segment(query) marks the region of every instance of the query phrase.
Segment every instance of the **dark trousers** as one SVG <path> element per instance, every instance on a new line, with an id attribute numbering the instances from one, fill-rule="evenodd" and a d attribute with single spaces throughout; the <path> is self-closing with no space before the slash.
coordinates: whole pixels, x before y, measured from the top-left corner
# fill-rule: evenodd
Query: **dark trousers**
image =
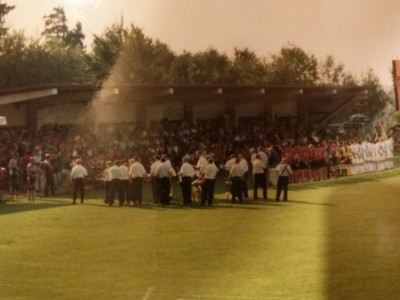
<path id="1" fill-rule="evenodd" d="M 158 179 L 159 197 L 159 202 L 163 205 L 169 205 L 170 203 L 170 178 L 166 177 L 164 177 Z"/>
<path id="2" fill-rule="evenodd" d="M 243 179 L 240 177 L 232 177 L 231 180 L 231 186 L 232 202 L 235 202 L 237 198 L 239 202 L 242 202 L 243 198 L 243 189 L 242 191 L 243 185 Z"/>
<path id="3" fill-rule="evenodd" d="M 55 187 L 54 182 L 53 175 L 51 172 L 50 174 L 46 174 L 46 178 L 44 190 L 44 195 L 47 196 L 48 196 L 50 192 L 51 195 L 55 195 Z"/>
<path id="4" fill-rule="evenodd" d="M 276 201 L 279 201 L 280 195 L 283 188 L 284 194 L 284 201 L 287 201 L 288 195 L 288 189 L 289 177 L 287 176 L 279 176 L 278 180 L 277 187 Z"/>
<path id="5" fill-rule="evenodd" d="M 104 202 L 107 203 L 111 202 L 110 201 L 110 195 L 111 181 L 105 181 L 105 198 Z"/>
<path id="6" fill-rule="evenodd" d="M 206 203 L 206 201 L 208 205 L 211 206 L 213 202 L 214 196 L 215 180 L 213 179 L 205 179 L 202 185 L 201 205 L 204 206 Z"/>
<path id="7" fill-rule="evenodd" d="M 254 199 L 258 199 L 258 188 L 262 188 L 263 194 L 263 199 L 267 199 L 267 186 L 265 173 L 255 173 L 254 176 Z"/>
<path id="8" fill-rule="evenodd" d="M 119 180 L 119 184 L 118 197 L 120 200 L 120 202 L 124 203 L 125 201 L 129 201 L 128 200 L 129 181 L 127 180 Z"/>
<path id="9" fill-rule="evenodd" d="M 110 183 L 110 189 L 108 203 L 111 207 L 114 204 L 115 198 L 118 192 L 119 186 L 119 180 L 117 179 L 112 179 Z M 120 205 L 122 205 L 122 203 L 120 200 Z"/>
<path id="10" fill-rule="evenodd" d="M 73 198 L 73 202 L 75 205 L 78 192 L 80 193 L 81 204 L 82 203 L 84 202 L 84 178 L 75 178 L 73 181 L 74 187 Z"/>
<path id="11" fill-rule="evenodd" d="M 153 202 L 156 203 L 160 203 L 159 189 L 158 178 L 152 176 L 151 179 L 150 184 L 151 182 L 151 187 L 153 198 Z"/>
<path id="12" fill-rule="evenodd" d="M 248 194 L 247 177 L 247 173 L 248 173 L 247 171 L 244 175 L 244 177 L 242 181 L 242 186 L 241 191 L 243 195 L 243 198 L 248 198 Z"/>
<path id="13" fill-rule="evenodd" d="M 191 199 L 191 195 L 192 181 L 191 177 L 185 176 L 183 177 L 182 178 L 182 190 L 183 204 L 189 204 L 192 202 Z"/>
<path id="14" fill-rule="evenodd" d="M 132 192 L 133 202 L 141 204 L 142 202 L 142 192 L 143 178 L 139 177 L 137 178 L 133 178 L 132 181 Z"/>

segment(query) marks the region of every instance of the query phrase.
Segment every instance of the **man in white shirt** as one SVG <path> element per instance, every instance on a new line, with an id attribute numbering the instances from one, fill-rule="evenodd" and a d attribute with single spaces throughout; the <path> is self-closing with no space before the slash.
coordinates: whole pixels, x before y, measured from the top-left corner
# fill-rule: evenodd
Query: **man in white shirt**
<path id="1" fill-rule="evenodd" d="M 288 189 L 289 177 L 292 172 L 290 165 L 287 163 L 285 158 L 283 158 L 276 168 L 278 172 L 279 177 L 278 178 L 277 188 L 276 201 L 279 201 L 280 195 L 283 188 L 284 191 L 284 201 L 287 201 L 288 197 Z"/>
<path id="2" fill-rule="evenodd" d="M 187 157 L 183 157 L 185 158 L 182 158 L 182 162 L 183 162 L 181 167 L 179 173 L 181 177 L 181 185 L 182 189 L 183 205 L 187 205 L 191 204 L 192 201 L 191 196 L 192 180 L 195 174 L 195 170 L 193 166 L 189 163 L 189 159 Z"/>
<path id="3" fill-rule="evenodd" d="M 133 163 L 130 167 L 129 172 L 129 177 L 131 178 L 132 190 L 132 195 L 134 203 L 134 204 L 138 204 L 141 205 L 142 203 L 142 191 L 143 181 L 146 177 L 147 173 L 144 167 L 141 163 L 139 158 L 138 157 L 134 157 L 133 159 Z"/>
<path id="4" fill-rule="evenodd" d="M 243 201 L 243 190 L 242 192 L 243 184 L 243 179 L 244 173 L 245 173 L 243 168 L 240 164 L 240 158 L 236 158 L 235 162 L 232 166 L 230 170 L 230 176 L 229 176 L 231 183 L 231 190 L 232 198 L 231 202 L 235 204 L 237 198 L 240 203 Z"/>
<path id="5" fill-rule="evenodd" d="M 71 178 L 73 182 L 74 189 L 73 196 L 73 200 L 72 204 L 76 204 L 76 200 L 78 191 L 80 192 L 80 195 L 81 203 L 84 203 L 84 179 L 88 174 L 86 168 L 81 165 L 81 161 L 82 160 L 78 159 L 76 161 L 76 165 L 72 168 L 71 173 Z"/>
<path id="6" fill-rule="evenodd" d="M 219 170 L 216 166 L 213 159 L 209 158 L 207 164 L 202 168 L 202 172 L 204 179 L 202 186 L 202 194 L 201 205 L 204 207 L 207 201 L 208 206 L 212 206 L 213 201 L 214 197 L 214 192 L 215 186 L 216 176 Z"/>
<path id="7" fill-rule="evenodd" d="M 155 204 L 159 204 L 159 194 L 158 179 L 157 170 L 161 163 L 160 160 L 160 156 L 158 155 L 154 155 L 150 160 L 151 165 L 150 168 L 150 181 L 153 198 L 153 203 Z"/>
<path id="8" fill-rule="evenodd" d="M 120 163 L 119 169 L 120 173 L 120 177 L 119 186 L 120 184 L 119 191 L 119 198 L 121 199 L 122 203 L 125 203 L 125 201 L 129 202 L 128 195 L 130 194 L 128 193 L 129 187 L 129 171 L 126 160 L 122 160 Z"/>
<path id="9" fill-rule="evenodd" d="M 109 173 L 111 182 L 110 183 L 110 192 L 108 201 L 109 206 L 113 206 L 115 199 L 119 186 L 120 176 L 121 178 L 119 167 L 119 161 L 115 160 L 113 166 L 109 168 Z M 122 206 L 121 198 L 120 200 L 119 198 L 119 205 Z"/>
<path id="10" fill-rule="evenodd" d="M 239 154 L 239 164 L 241 168 L 242 168 L 244 173 L 243 176 L 242 184 L 242 188 L 241 190 L 243 194 L 243 198 L 248 198 L 248 192 L 247 179 L 247 175 L 249 170 L 249 166 L 247 161 L 245 157 L 241 154 Z"/>
<path id="11" fill-rule="evenodd" d="M 159 198 L 159 202 L 163 205 L 169 205 L 170 203 L 170 193 L 171 189 L 170 178 L 171 167 L 165 156 L 163 156 L 160 161 L 160 164 L 157 169 L 156 172 L 158 178 Z"/>
<path id="12" fill-rule="evenodd" d="M 261 160 L 259 155 L 257 154 L 254 159 L 252 163 L 252 167 L 254 180 L 254 184 L 253 191 L 254 199 L 257 200 L 258 198 L 258 193 L 257 195 L 258 188 L 262 187 L 263 195 L 263 199 L 266 200 L 267 198 L 267 188 L 265 175 L 265 171 L 266 167 L 265 163 Z"/>

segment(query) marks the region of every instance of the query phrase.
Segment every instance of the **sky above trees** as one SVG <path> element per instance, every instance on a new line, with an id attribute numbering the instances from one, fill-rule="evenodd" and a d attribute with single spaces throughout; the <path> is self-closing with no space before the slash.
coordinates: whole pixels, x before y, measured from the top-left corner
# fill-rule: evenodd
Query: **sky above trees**
<path id="1" fill-rule="evenodd" d="M 180 53 L 185 50 L 194 52 L 203 51 L 211 47 L 232 56 L 235 48 L 247 47 L 261 57 L 275 53 L 288 43 L 293 43 L 322 60 L 329 54 L 344 65 L 347 70 L 358 76 L 372 68 L 379 77 L 383 85 L 391 85 L 391 60 L 400 58 L 400 24 L 398 0 L 356 0 L 352 1 L 342 0 L 273 0 L 178 0 L 49 0 L 31 1 L 21 0 L 2 0 L 17 7 L 7 17 L 8 24 L 14 29 L 23 29 L 26 34 L 39 36 L 44 29 L 43 16 L 49 14 L 53 8 L 60 5 L 64 7 L 71 28 L 77 21 L 81 22 L 87 46 L 91 44 L 94 34 L 100 34 L 106 27 L 119 20 L 122 16 L 127 24 L 132 23 L 143 29 L 144 33 L 169 45 L 173 51 Z"/>

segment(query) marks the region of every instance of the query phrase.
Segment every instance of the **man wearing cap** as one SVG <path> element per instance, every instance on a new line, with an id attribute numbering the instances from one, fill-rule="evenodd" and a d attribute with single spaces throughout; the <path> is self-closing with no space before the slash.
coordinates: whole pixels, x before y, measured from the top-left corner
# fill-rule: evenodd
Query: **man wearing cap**
<path id="1" fill-rule="evenodd" d="M 81 201 L 82 204 L 84 201 L 84 179 L 88 174 L 86 168 L 81 165 L 81 160 L 77 158 L 75 166 L 74 166 L 71 171 L 71 178 L 73 182 L 74 189 L 73 196 L 73 204 L 76 204 L 76 198 L 79 190 Z"/>

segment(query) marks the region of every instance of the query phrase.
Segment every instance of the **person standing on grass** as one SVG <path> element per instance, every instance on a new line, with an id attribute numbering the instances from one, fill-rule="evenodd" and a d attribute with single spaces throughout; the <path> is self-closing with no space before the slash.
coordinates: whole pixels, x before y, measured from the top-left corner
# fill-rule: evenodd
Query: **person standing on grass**
<path id="1" fill-rule="evenodd" d="M 129 202 L 129 195 L 128 191 L 130 187 L 129 178 L 129 169 L 127 165 L 127 161 L 126 160 L 122 160 L 121 159 L 119 168 L 120 174 L 120 180 L 119 185 L 120 183 L 119 192 L 119 197 L 123 203 L 126 202 L 124 201 Z"/>
<path id="2" fill-rule="evenodd" d="M 261 155 L 257 154 L 252 162 L 252 167 L 254 182 L 253 191 L 254 199 L 257 200 L 258 198 L 258 188 L 262 188 L 263 195 L 263 199 L 266 200 L 267 198 L 267 188 L 265 171 L 266 167 L 265 163 L 260 159 L 260 156 Z"/>
<path id="3" fill-rule="evenodd" d="M 157 170 L 161 163 L 159 155 L 154 155 L 150 160 L 151 165 L 150 168 L 150 182 L 152 193 L 153 199 L 153 203 L 155 204 L 159 204 L 160 197 L 159 196 L 159 186 L 158 179 Z"/>
<path id="4" fill-rule="evenodd" d="M 182 197 L 183 197 L 183 205 L 188 205 L 192 203 L 191 194 L 192 184 L 192 180 L 195 175 L 195 170 L 193 166 L 189 163 L 189 159 L 187 157 L 183 157 L 182 160 L 182 165 L 180 169 L 179 173 L 181 177 Z"/>
<path id="5" fill-rule="evenodd" d="M 208 163 L 203 167 L 201 172 L 203 175 L 203 179 L 201 199 L 201 206 L 205 206 L 205 205 L 207 201 L 208 206 L 212 206 L 213 201 L 214 197 L 214 193 L 216 178 L 217 174 L 219 170 L 217 166 L 215 164 L 213 159 L 212 158 L 208 158 Z"/>
<path id="6" fill-rule="evenodd" d="M 229 176 L 231 183 L 231 190 L 232 198 L 231 202 L 234 203 L 236 202 L 236 198 L 241 204 L 243 201 L 243 184 L 244 176 L 245 172 L 243 168 L 240 164 L 240 158 L 236 158 L 235 162 L 232 166 L 230 170 L 230 174 Z"/>
<path id="7" fill-rule="evenodd" d="M 110 168 L 112 167 L 112 163 L 111 161 L 107 161 L 106 163 L 106 167 L 103 173 L 102 177 L 104 181 L 105 197 L 104 203 L 108 204 L 109 203 L 110 195 L 111 179 Z"/>
<path id="8" fill-rule="evenodd" d="M 80 194 L 81 203 L 84 203 L 84 182 L 85 176 L 86 178 L 88 174 L 86 168 L 81 165 L 81 160 L 77 158 L 75 166 L 72 168 L 71 173 L 71 178 L 73 182 L 74 191 L 73 194 L 73 200 L 72 204 L 76 204 L 76 201 L 78 190 Z"/>
<path id="9" fill-rule="evenodd" d="M 119 161 L 115 159 L 114 164 L 114 165 L 109 168 L 109 173 L 111 181 L 110 184 L 110 189 L 109 194 L 108 205 L 111 206 L 114 204 L 115 198 L 118 192 L 119 186 L 120 176 L 121 178 L 119 167 Z M 119 204 L 121 207 L 123 203 L 119 197 Z"/>
<path id="10" fill-rule="evenodd" d="M 16 197 L 16 201 L 20 200 L 19 199 L 20 181 L 20 176 L 19 171 L 17 167 L 12 167 L 10 170 L 9 175 L 9 179 L 10 191 L 11 201 L 14 201 L 14 196 Z"/>
<path id="11" fill-rule="evenodd" d="M 276 166 L 276 169 L 278 173 L 278 181 L 277 186 L 276 201 L 279 201 L 281 192 L 283 188 L 284 194 L 284 201 L 287 201 L 288 197 L 288 189 L 289 177 L 291 173 L 292 175 L 292 170 L 289 164 L 288 165 L 285 158 L 283 158 L 280 163 Z"/>
<path id="12" fill-rule="evenodd" d="M 35 202 L 36 186 L 36 182 L 39 175 L 39 169 L 35 161 L 34 157 L 31 157 L 29 162 L 26 168 L 27 174 L 27 197 L 29 202 Z"/>
<path id="13" fill-rule="evenodd" d="M 133 162 L 129 169 L 129 178 L 131 179 L 133 203 L 136 205 L 141 205 L 142 203 L 142 196 L 143 182 L 147 175 L 147 173 L 143 165 L 140 161 L 139 157 L 135 156 L 133 159 Z"/>
<path id="14" fill-rule="evenodd" d="M 159 202 L 163 205 L 169 205 L 170 203 L 170 197 L 171 185 L 170 181 L 171 173 L 170 174 L 171 168 L 169 162 L 165 156 L 163 156 L 160 161 L 160 164 L 157 169 L 156 172 L 158 178 L 159 198 Z"/>

